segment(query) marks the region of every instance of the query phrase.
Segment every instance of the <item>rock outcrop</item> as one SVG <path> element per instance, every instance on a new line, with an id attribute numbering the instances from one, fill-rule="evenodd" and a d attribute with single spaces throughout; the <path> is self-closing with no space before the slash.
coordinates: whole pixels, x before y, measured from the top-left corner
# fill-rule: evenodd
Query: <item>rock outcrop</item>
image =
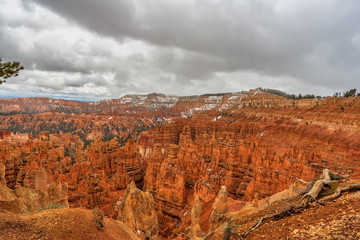
<path id="1" fill-rule="evenodd" d="M 158 239 L 159 227 L 155 210 L 154 205 L 154 201 L 152 195 L 148 192 L 144 192 L 138 189 L 133 180 L 128 186 L 119 207 L 118 220 L 122 221 L 126 225 L 131 229 L 142 239 Z"/>
<path id="2" fill-rule="evenodd" d="M 201 229 L 199 222 L 200 222 L 201 210 L 201 204 L 200 199 L 198 195 L 196 195 L 194 201 L 191 211 L 191 225 L 189 229 L 187 234 L 187 238 L 191 240 L 195 240 L 200 239 L 204 235 Z"/>
<path id="3" fill-rule="evenodd" d="M 86 149 L 78 136 L 70 134 L 51 134 L 44 132 L 36 136 L 32 137 L 27 136 L 27 141 L 23 142 L 19 142 L 15 139 L 0 141 L 0 163 L 6 165 L 4 173 L 4 180 L 9 188 L 13 189 L 22 187 L 45 191 L 50 183 L 58 180 L 63 184 L 67 183 L 69 187 L 68 196 L 71 207 L 86 207 L 91 209 L 95 207 L 99 207 L 109 216 L 113 214 L 114 210 L 112 206 L 123 194 L 130 180 L 134 180 L 140 187 L 143 183 L 143 166 L 134 141 L 130 141 L 121 149 L 120 144 L 116 138 L 105 143 L 99 138 Z"/>
<path id="4" fill-rule="evenodd" d="M 0 183 L 0 209 L 15 213 L 24 213 L 33 212 L 45 209 L 52 208 L 69 208 L 68 199 L 68 192 L 67 183 L 63 184 L 59 181 L 52 182 L 51 184 L 47 185 L 43 184 L 46 178 L 46 173 L 43 169 L 39 169 L 35 180 L 37 184 L 37 188 L 35 189 L 22 187 L 20 186 L 13 190 L 7 187 L 5 182 Z M 1 169 L 3 168 L 3 164 L 0 163 L 0 178 L 1 176 Z"/>
<path id="5" fill-rule="evenodd" d="M 227 190 L 225 186 L 222 186 L 220 191 L 215 200 L 213 204 L 213 209 L 211 213 L 210 220 L 210 230 L 213 231 L 220 226 L 225 223 L 229 222 L 230 218 L 229 212 L 230 214 L 228 203 L 227 194 Z"/>
<path id="6" fill-rule="evenodd" d="M 84 206 L 91 209 L 95 207 L 99 207 L 109 216 L 113 214 L 113 209 L 112 205 L 122 196 L 125 189 L 130 181 L 134 181 L 140 186 L 142 186 L 144 173 L 142 164 L 134 142 L 130 139 L 124 147 L 121 147 L 116 138 L 110 141 L 104 143 L 98 137 L 85 151 L 80 149 L 77 152 L 77 156 L 81 156 L 81 158 L 75 159 L 75 163 L 68 174 L 64 176 L 69 185 L 69 201 L 71 206 Z"/>
<path id="7" fill-rule="evenodd" d="M 5 167 L 3 163 L 0 163 L 0 185 L 6 185 L 5 174 Z"/>
<path id="8" fill-rule="evenodd" d="M 0 205 L 5 206 L 10 204 L 8 202 L 14 201 L 12 200 L 16 199 L 16 195 L 14 194 L 13 190 L 9 189 L 6 185 L 5 174 L 5 167 L 1 162 L 0 164 Z"/>

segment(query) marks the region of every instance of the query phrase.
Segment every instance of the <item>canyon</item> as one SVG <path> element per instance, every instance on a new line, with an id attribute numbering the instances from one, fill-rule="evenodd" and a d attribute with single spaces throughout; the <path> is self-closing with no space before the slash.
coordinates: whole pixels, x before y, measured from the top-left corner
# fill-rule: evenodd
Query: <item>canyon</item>
<path id="1" fill-rule="evenodd" d="M 217 236 L 219 227 L 232 221 L 234 214 L 260 211 L 285 198 L 296 196 L 311 186 L 311 182 L 320 176 L 323 170 L 327 169 L 352 181 L 360 181 L 360 97 L 329 97 L 321 99 L 308 99 L 294 100 L 257 90 L 245 92 L 182 97 L 161 94 L 129 95 L 121 98 L 96 102 L 80 102 L 46 98 L 0 99 L 0 184 L 7 194 L 1 195 L 0 208 L 18 213 L 27 211 L 36 212 L 41 206 L 54 202 L 70 208 L 100 209 L 106 216 L 122 222 L 140 239 L 199 239 L 211 233 Z M 47 197 L 36 206 L 18 205 L 9 209 L 9 201 L 25 202 L 30 191 Z"/>

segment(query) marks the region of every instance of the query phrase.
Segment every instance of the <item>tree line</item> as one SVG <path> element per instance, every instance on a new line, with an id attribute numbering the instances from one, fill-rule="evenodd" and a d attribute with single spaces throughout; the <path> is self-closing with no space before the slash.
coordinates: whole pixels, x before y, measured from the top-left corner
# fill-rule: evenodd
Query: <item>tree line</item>
<path id="1" fill-rule="evenodd" d="M 259 90 L 268 93 L 284 97 L 291 99 L 316 99 L 314 98 L 321 99 L 329 96 L 316 96 L 313 94 L 304 94 L 306 95 L 299 94 L 297 95 L 293 94 L 289 94 L 284 91 L 282 91 L 277 89 L 263 88 L 259 87 L 255 90 Z M 358 90 L 354 88 L 342 93 L 340 92 L 335 92 L 333 95 L 333 97 L 351 97 L 360 96 L 360 93 L 356 93 L 357 91 Z"/>

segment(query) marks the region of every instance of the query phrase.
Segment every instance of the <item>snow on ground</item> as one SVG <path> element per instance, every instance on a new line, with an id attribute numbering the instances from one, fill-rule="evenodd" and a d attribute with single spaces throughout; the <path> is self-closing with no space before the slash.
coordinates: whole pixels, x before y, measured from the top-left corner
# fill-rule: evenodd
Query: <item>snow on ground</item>
<path id="1" fill-rule="evenodd" d="M 217 121 L 218 120 L 223 116 L 217 116 L 219 117 L 215 117 L 212 121 Z"/>

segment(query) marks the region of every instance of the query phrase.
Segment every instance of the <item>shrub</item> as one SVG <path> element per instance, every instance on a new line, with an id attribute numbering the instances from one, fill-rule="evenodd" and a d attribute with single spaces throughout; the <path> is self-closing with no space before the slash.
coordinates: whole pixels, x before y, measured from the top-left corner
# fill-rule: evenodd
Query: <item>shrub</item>
<path id="1" fill-rule="evenodd" d="M 331 180 L 340 180 L 341 179 L 339 175 L 331 172 L 329 174 Z"/>
<path id="2" fill-rule="evenodd" d="M 92 214 L 93 212 L 94 221 L 96 225 L 96 227 L 98 230 L 103 231 L 104 223 L 103 219 L 104 217 L 104 213 L 98 208 L 94 208 Z"/>
<path id="3" fill-rule="evenodd" d="M 223 234 L 224 232 L 223 239 L 224 240 L 229 240 L 232 235 L 237 235 L 237 232 L 233 231 L 236 229 L 234 229 L 235 227 L 233 223 L 229 222 L 227 222 L 223 229 Z"/>
<path id="4" fill-rule="evenodd" d="M 57 209 L 64 208 L 64 206 L 60 204 L 56 203 L 51 203 L 45 206 L 41 207 L 40 211 L 46 210 L 49 209 Z"/>
<path id="5" fill-rule="evenodd" d="M 326 185 L 322 188 L 322 189 L 319 195 L 319 197 L 323 197 L 334 194 L 338 186 L 338 184 L 334 183 L 330 183 Z"/>
<path id="6" fill-rule="evenodd" d="M 314 185 L 316 181 L 321 180 L 321 178 L 314 178 L 312 181 L 312 185 Z"/>

